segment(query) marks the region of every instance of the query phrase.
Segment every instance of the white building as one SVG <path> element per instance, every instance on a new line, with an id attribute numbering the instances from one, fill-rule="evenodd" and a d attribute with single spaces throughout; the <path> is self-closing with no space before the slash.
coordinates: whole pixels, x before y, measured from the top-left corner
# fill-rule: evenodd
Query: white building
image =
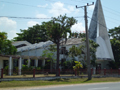
<path id="1" fill-rule="evenodd" d="M 98 63 L 101 69 L 108 68 L 108 66 L 107 65 L 110 60 L 114 60 L 113 53 L 111 48 L 110 39 L 109 39 L 106 26 L 103 12 L 102 7 L 100 0 L 97 0 L 91 21 L 89 29 L 89 37 L 94 41 L 99 44 L 99 46 L 97 50 L 96 55 L 97 58 L 96 63 Z M 14 42 L 13 45 L 17 47 L 17 55 L 15 56 L 8 55 L 6 56 L 0 55 L 0 69 L 3 68 L 4 68 L 4 60 L 8 60 L 9 64 L 9 75 L 13 74 L 12 73 L 13 65 L 13 59 L 18 59 L 19 74 L 21 74 L 21 72 L 22 64 L 26 63 L 23 61 L 28 60 L 28 66 L 32 65 L 33 66 L 44 66 L 45 64 L 45 60 L 41 60 L 43 51 L 49 47 L 49 45 L 53 44 L 54 43 L 50 41 L 37 43 L 35 44 L 30 44 L 29 42 L 25 41 L 17 41 L 19 42 Z M 73 39 L 68 39 L 68 40 L 65 45 L 61 43 L 60 48 L 64 47 L 67 51 L 68 50 L 74 45 L 77 46 L 81 45 L 85 45 L 85 43 L 81 42 L 81 39 L 79 38 L 71 38 Z M 61 54 L 60 56 L 60 60 L 65 57 Z M 77 60 L 80 58 L 76 57 L 76 61 Z M 69 60 L 70 60 L 70 57 L 66 59 Z M 30 65 L 30 59 L 32 63 Z M 86 53 L 86 50 L 83 52 Z"/>
<path id="2" fill-rule="evenodd" d="M 18 59 L 18 65 L 17 65 L 19 70 L 19 74 L 21 74 L 21 69 L 23 64 L 25 64 L 25 61 L 28 60 L 28 66 L 31 66 L 40 67 L 45 65 L 45 60 L 41 57 L 43 53 L 43 51 L 47 49 L 49 46 L 50 45 L 54 43 L 50 41 L 42 42 L 34 44 L 30 44 L 29 42 L 25 41 L 17 41 L 19 42 L 14 42 L 13 45 L 17 47 L 17 55 L 3 55 L 5 56 L 1 55 L 0 58 L 0 69 L 5 67 L 4 64 L 4 60 L 7 60 L 9 64 L 8 63 L 9 69 L 9 75 L 13 74 L 12 73 L 13 67 L 13 61 L 14 59 Z M 79 38 L 71 38 L 73 39 L 68 39 L 68 41 L 67 41 L 65 45 L 65 43 L 61 43 L 60 48 L 60 49 L 62 48 L 63 50 L 63 48 L 68 51 L 69 51 L 69 47 L 70 49 L 73 45 L 77 46 L 82 45 L 85 43 L 81 42 L 81 39 Z M 65 57 L 63 54 L 60 54 L 60 60 Z M 68 57 L 67 60 L 69 60 L 72 58 Z M 76 57 L 76 60 L 78 60 L 78 57 Z M 31 64 L 30 62 L 31 60 Z M 56 56 L 55 57 L 56 59 Z"/>
<path id="3" fill-rule="evenodd" d="M 99 63 L 100 68 L 102 68 L 102 69 L 109 66 L 107 66 L 107 65 L 109 61 L 114 60 L 113 52 L 111 46 L 110 40 L 108 34 L 107 27 L 105 21 L 104 15 L 102 7 L 101 2 L 100 0 L 97 0 L 96 3 L 93 14 L 90 25 L 89 30 L 89 38 L 99 44 L 99 47 L 97 49 L 96 55 L 98 63 Z"/>

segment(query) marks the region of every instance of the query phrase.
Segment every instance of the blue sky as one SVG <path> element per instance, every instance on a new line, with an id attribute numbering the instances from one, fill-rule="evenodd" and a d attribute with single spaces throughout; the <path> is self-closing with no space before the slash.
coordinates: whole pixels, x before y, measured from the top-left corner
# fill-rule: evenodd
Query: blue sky
<path id="1" fill-rule="evenodd" d="M 68 14 L 66 15 L 70 17 L 75 17 L 78 21 L 78 23 L 72 26 L 71 30 L 75 32 L 85 31 L 84 30 L 84 11 L 82 8 L 76 9 L 75 6 L 82 6 L 87 4 L 85 3 L 89 3 L 91 4 L 92 2 L 96 2 L 96 0 L 0 0 L 0 16 L 6 16 L 23 17 L 31 17 L 31 19 L 10 18 L 6 17 L 0 17 L 0 31 L 3 31 L 8 33 L 8 38 L 11 39 L 17 35 L 15 34 L 20 32 L 20 29 L 26 29 L 29 27 L 31 27 L 36 24 L 41 24 L 41 22 L 45 21 L 49 21 L 51 17 L 56 17 L 60 15 Z M 119 26 L 120 18 L 119 19 L 120 13 L 120 0 L 101 0 L 101 1 L 103 8 L 105 18 L 107 26 L 108 30 L 109 29 Z M 92 17 L 93 9 L 94 11 L 94 6 L 90 6 L 89 8 L 88 6 L 88 16 L 91 17 Z M 42 18 L 40 19 L 32 19 L 34 18 Z M 90 19 L 88 19 L 88 22 L 90 22 Z"/>

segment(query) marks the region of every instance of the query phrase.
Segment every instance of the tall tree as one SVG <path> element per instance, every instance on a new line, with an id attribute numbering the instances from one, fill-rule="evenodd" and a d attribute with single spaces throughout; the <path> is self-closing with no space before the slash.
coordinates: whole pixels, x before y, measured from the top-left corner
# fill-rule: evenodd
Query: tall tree
<path id="1" fill-rule="evenodd" d="M 93 41 L 91 40 L 89 40 L 90 44 L 90 50 L 91 62 L 91 66 L 92 64 L 95 68 L 96 64 L 96 58 L 97 60 L 96 55 L 97 54 L 95 54 L 97 50 L 97 47 L 99 47 L 99 45 Z"/>
<path id="2" fill-rule="evenodd" d="M 3 32 L 0 32 L 0 54 L 7 55 L 12 55 L 16 53 L 17 49 L 13 46 L 11 41 L 7 39 L 7 33 Z"/>
<path id="3" fill-rule="evenodd" d="M 75 24 L 77 22 L 76 19 L 75 19 L 72 17 L 70 18 L 65 15 L 63 16 L 62 15 L 58 16 L 56 19 L 56 17 L 52 18 L 52 20 L 48 22 L 45 22 L 43 23 L 46 27 L 49 38 L 50 36 L 50 40 L 52 40 L 57 46 L 57 61 L 56 70 L 57 68 L 56 76 L 59 76 L 59 71 L 58 73 L 59 65 L 59 50 L 60 42 L 64 37 L 67 41 L 67 33 L 70 33 L 71 35 L 71 29 L 70 31 L 71 26 Z"/>
<path id="4" fill-rule="evenodd" d="M 119 55 L 120 51 L 120 41 L 115 39 L 116 38 L 110 40 L 113 52 L 114 56 L 115 62 L 111 61 L 108 65 L 110 65 L 108 66 L 114 69 L 116 69 L 120 68 L 120 53 Z"/>
<path id="5" fill-rule="evenodd" d="M 120 50 L 120 26 L 119 26 L 117 27 L 116 27 L 112 29 L 109 30 L 109 35 L 111 39 L 110 41 L 111 43 L 112 49 L 114 56 L 115 61 L 110 61 L 108 65 L 110 65 L 108 66 L 114 69 L 120 68 L 120 54 L 119 56 Z"/>
<path id="6" fill-rule="evenodd" d="M 36 24 L 35 26 L 31 27 L 27 28 L 29 29 L 22 30 L 21 28 L 20 32 L 21 30 L 21 33 L 17 33 L 18 36 L 14 38 L 14 41 L 21 41 L 25 40 L 33 44 L 36 43 L 40 42 L 44 42 L 48 40 L 47 33 L 46 35 L 46 30 L 44 26 L 45 25 L 40 25 Z"/>
<path id="7" fill-rule="evenodd" d="M 85 50 L 85 46 L 83 45 L 78 46 L 80 47 L 73 46 L 69 49 L 69 53 L 72 57 L 79 56 L 80 61 L 85 62 L 86 61 L 86 57 L 85 59 L 86 56 L 85 54 L 83 55 L 81 54 L 85 52 L 82 52 Z M 95 60 L 96 62 L 96 55 L 95 55 L 97 47 L 100 46 L 98 44 L 91 40 L 89 40 L 90 44 L 90 55 L 91 59 L 91 63 L 94 67 L 96 64 Z M 86 41 L 84 40 L 86 39 L 82 39 L 82 42 Z"/>
<path id="8" fill-rule="evenodd" d="M 77 49 L 79 48 L 74 45 L 70 48 L 69 49 L 69 55 L 73 58 L 79 54 L 77 53 L 81 53 L 81 50 Z"/>
<path id="9" fill-rule="evenodd" d="M 118 40 L 120 40 L 120 26 L 114 28 L 109 30 L 109 36 Z"/>
<path id="10" fill-rule="evenodd" d="M 55 45 L 50 45 L 49 48 L 47 48 L 43 51 L 42 56 L 43 58 L 44 56 L 47 61 L 48 63 L 49 61 L 48 65 L 44 65 L 47 66 L 43 68 L 48 69 L 50 68 L 52 70 L 53 69 L 53 65 L 56 60 L 55 55 L 56 50 Z M 50 66 L 50 67 L 49 68 L 49 66 Z"/>
<path id="11" fill-rule="evenodd" d="M 71 37 L 78 38 L 85 38 L 85 33 L 72 32 L 71 35 Z"/>

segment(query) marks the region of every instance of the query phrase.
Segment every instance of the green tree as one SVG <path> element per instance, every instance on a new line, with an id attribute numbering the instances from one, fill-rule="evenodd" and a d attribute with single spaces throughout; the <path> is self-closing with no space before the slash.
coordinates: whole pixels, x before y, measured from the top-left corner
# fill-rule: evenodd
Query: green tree
<path id="1" fill-rule="evenodd" d="M 72 69 L 77 70 L 77 75 L 79 75 L 79 69 L 82 68 L 83 68 L 83 66 L 81 62 L 77 61 L 75 61 L 75 66 L 72 67 L 74 68 Z"/>
<path id="2" fill-rule="evenodd" d="M 69 49 L 69 52 L 70 56 L 74 58 L 76 56 L 78 56 L 80 60 L 78 61 L 81 61 L 85 66 L 86 64 L 85 65 L 86 58 L 86 54 L 84 52 L 85 48 L 85 46 L 83 45 L 79 45 L 79 47 L 76 47 L 75 45 L 73 46 Z M 96 53 L 95 55 L 96 51 L 96 50 L 99 45 L 93 41 L 91 40 L 89 40 L 90 44 L 90 50 L 91 64 L 94 66 L 96 66 L 96 61 L 95 63 L 96 59 Z M 82 42 L 86 41 L 84 40 L 86 39 L 82 39 Z M 84 53 L 84 54 L 83 56 L 82 53 Z"/>
<path id="3" fill-rule="evenodd" d="M 115 61 L 110 61 L 108 65 L 110 65 L 108 66 L 114 69 L 120 68 L 120 54 L 119 56 L 120 50 L 120 26 L 119 26 L 117 27 L 116 27 L 112 29 L 109 30 L 109 34 L 110 38 L 113 38 L 110 40 L 111 44 L 113 53 Z"/>
<path id="4" fill-rule="evenodd" d="M 115 61 L 110 61 L 108 65 L 110 65 L 108 66 L 114 69 L 116 69 L 120 68 L 120 53 L 119 55 L 120 51 L 120 41 L 115 39 L 116 38 L 110 40 L 112 48 Z"/>
<path id="5" fill-rule="evenodd" d="M 70 37 L 68 38 L 72 37 L 77 38 L 85 38 L 85 33 L 72 32 Z"/>
<path id="6" fill-rule="evenodd" d="M 48 65 L 45 65 L 45 69 L 47 69 L 51 68 L 52 70 L 53 66 L 53 62 L 54 63 L 56 59 L 55 58 L 55 54 L 56 50 L 55 45 L 50 45 L 49 48 L 43 51 L 42 57 L 45 57 L 43 58 L 47 60 L 48 63 L 49 61 Z"/>
<path id="7" fill-rule="evenodd" d="M 78 46 L 77 48 L 74 44 L 70 49 L 69 47 L 69 56 L 73 58 L 76 56 L 78 56 L 78 53 L 82 51 L 78 50 Z"/>
<path id="8" fill-rule="evenodd" d="M 109 36 L 116 39 L 116 40 L 120 40 L 120 26 L 119 26 L 117 27 L 116 27 L 112 29 L 109 30 Z"/>
<path id="9" fill-rule="evenodd" d="M 54 18 L 56 17 L 52 18 L 52 20 L 48 22 L 44 22 L 44 24 L 46 27 L 48 35 L 50 40 L 54 42 L 57 46 L 57 63 L 56 70 L 57 68 L 56 76 L 60 75 L 59 74 L 58 72 L 59 66 L 59 50 L 60 42 L 64 37 L 67 41 L 67 33 L 70 33 L 71 35 L 71 30 L 70 29 L 72 25 L 73 25 L 77 22 L 76 19 L 75 19 L 72 17 L 70 18 L 65 15 L 63 16 L 62 15 L 58 16 L 57 18 Z"/>
<path id="10" fill-rule="evenodd" d="M 91 59 L 91 63 L 95 68 L 96 64 L 96 58 L 97 60 L 96 55 L 97 54 L 95 54 L 98 46 L 100 46 L 98 44 L 91 40 L 89 40 L 90 44 L 90 53 Z"/>
<path id="11" fill-rule="evenodd" d="M 7 39 L 7 33 L 3 32 L 0 32 L 0 54 L 7 55 L 14 55 L 16 53 L 17 49 L 13 46 L 11 41 Z"/>
<path id="12" fill-rule="evenodd" d="M 29 29 L 22 30 L 21 28 L 20 32 L 21 30 L 21 33 L 17 33 L 18 36 L 13 39 L 15 41 L 24 41 L 24 40 L 29 42 L 33 44 L 36 43 L 40 42 L 44 42 L 48 40 L 47 33 L 45 28 L 44 25 L 39 25 L 37 24 L 32 27 L 27 28 Z"/>

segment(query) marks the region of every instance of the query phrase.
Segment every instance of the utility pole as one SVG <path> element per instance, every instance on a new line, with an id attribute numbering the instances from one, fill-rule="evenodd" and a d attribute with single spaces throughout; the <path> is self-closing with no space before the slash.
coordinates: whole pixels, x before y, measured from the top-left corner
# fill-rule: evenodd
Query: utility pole
<path id="1" fill-rule="evenodd" d="M 92 4 L 88 4 L 87 2 L 87 5 L 79 7 L 77 7 L 77 6 L 76 4 L 76 8 L 82 8 L 84 7 L 85 17 L 84 15 L 85 21 L 85 25 L 86 35 L 86 39 L 87 53 L 87 70 L 88 76 L 88 80 L 91 80 L 92 79 L 91 72 L 90 58 L 90 55 L 89 44 L 88 31 L 88 26 L 87 13 L 87 6 L 89 6 L 94 5 L 94 1 Z"/>

